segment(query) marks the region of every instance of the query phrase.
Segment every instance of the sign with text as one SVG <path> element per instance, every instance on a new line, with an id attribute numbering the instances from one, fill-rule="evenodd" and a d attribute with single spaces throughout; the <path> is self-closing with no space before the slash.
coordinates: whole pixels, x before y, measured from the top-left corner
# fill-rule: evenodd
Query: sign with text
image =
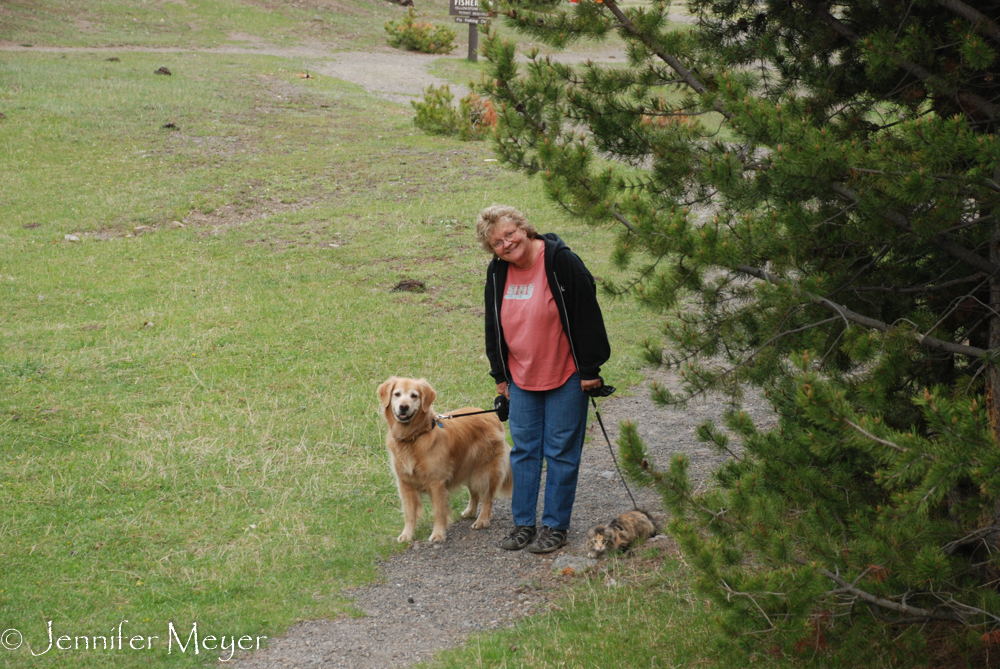
<path id="1" fill-rule="evenodd" d="M 481 7 L 479 0 L 450 0 L 449 15 L 457 17 L 455 22 L 480 23 L 485 23 L 492 15 L 492 11 L 484 11 Z"/>
<path id="2" fill-rule="evenodd" d="M 495 12 L 496 0 L 489 0 L 488 4 L 492 9 L 484 11 L 479 0 L 450 0 L 449 14 L 455 17 L 455 23 L 467 23 L 469 27 L 468 60 L 472 62 L 477 62 L 478 42 L 478 24 L 486 24 Z"/>

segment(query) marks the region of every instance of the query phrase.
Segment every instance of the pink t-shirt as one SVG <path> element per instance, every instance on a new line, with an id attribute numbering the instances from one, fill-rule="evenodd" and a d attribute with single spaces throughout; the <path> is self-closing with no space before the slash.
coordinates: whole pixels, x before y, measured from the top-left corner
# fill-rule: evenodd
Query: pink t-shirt
<path id="1" fill-rule="evenodd" d="M 576 370 L 568 340 L 562 326 L 558 309 L 546 278 L 543 246 L 530 268 L 524 270 L 509 265 L 501 310 L 501 322 L 509 351 L 509 365 L 512 377 L 519 388 L 535 391 L 555 389 L 564 384 Z"/>

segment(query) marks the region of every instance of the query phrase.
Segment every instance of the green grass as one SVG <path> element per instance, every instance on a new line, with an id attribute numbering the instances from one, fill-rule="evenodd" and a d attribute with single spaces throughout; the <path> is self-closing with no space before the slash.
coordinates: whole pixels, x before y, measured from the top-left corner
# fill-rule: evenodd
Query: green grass
<path id="1" fill-rule="evenodd" d="M 120 0 L 9 0 L 0 7 L 0 36 L 11 43 L 34 47 L 55 46 L 90 47 L 118 46 L 206 48 L 242 47 L 262 49 L 306 44 L 335 51 L 352 50 L 393 51 L 387 46 L 383 26 L 387 21 L 400 19 L 406 15 L 407 9 L 383 0 L 146 0 L 135 2 Z M 420 19 L 451 26 L 457 34 L 455 56 L 467 54 L 468 29 L 466 24 L 456 24 L 448 12 L 448 0 L 423 0 L 417 8 Z"/>
<path id="2" fill-rule="evenodd" d="M 85 47 L 177 47 L 191 49 L 266 48 L 307 45 L 332 51 L 359 50 L 393 51 L 387 46 L 383 27 L 386 22 L 404 17 L 408 9 L 383 0 L 145 0 L 130 2 L 123 0 L 8 0 L 0 6 L 0 37 L 12 44 L 39 47 L 54 46 Z M 422 20 L 451 26 L 457 35 L 454 57 L 464 59 L 468 46 L 467 24 L 456 24 L 448 12 L 449 0 L 422 0 L 416 8 Z M 501 31 L 527 51 L 534 43 L 500 27 Z M 585 53 L 595 48 L 593 44 L 571 44 L 565 51 Z M 618 36 L 610 36 L 607 45 L 621 45 Z M 637 1 L 630 0 L 623 5 L 639 5 Z M 546 54 L 551 51 L 543 45 L 539 45 Z"/>
<path id="3" fill-rule="evenodd" d="M 385 454 L 374 387 L 390 374 L 425 376 L 435 384 L 443 406 L 489 405 L 493 388 L 482 351 L 482 283 L 487 257 L 477 248 L 470 224 L 481 207 L 499 201 L 514 202 L 542 229 L 560 232 L 598 274 L 609 274 L 607 232 L 580 229 L 547 203 L 536 183 L 499 169 L 486 144 L 427 137 L 411 126 L 412 110 L 373 98 L 357 87 L 321 77 L 301 80 L 296 63 L 259 55 L 10 52 L 0 61 L 0 629 L 17 628 L 36 654 L 46 647 L 46 621 L 53 621 L 54 635 L 104 636 L 126 618 L 125 635 L 159 636 L 150 651 L 55 649 L 34 658 L 27 646 L 0 654 L 0 662 L 12 666 L 173 666 L 214 662 L 220 653 L 166 653 L 168 623 L 185 639 L 196 621 L 201 634 L 274 637 L 296 620 L 352 613 L 342 589 L 376 578 L 376 563 L 397 550 L 400 510 Z M 605 375 L 621 386 L 636 382 L 636 343 L 653 332 L 653 319 L 629 302 L 604 302 L 615 353 Z M 400 278 L 420 278 L 429 290 L 423 294 L 389 293 Z M 152 73 L 168 63 L 172 77 Z"/>
<path id="4" fill-rule="evenodd" d="M 253 44 L 256 38 L 278 46 L 313 43 L 339 50 L 348 48 L 366 49 L 384 46 L 383 23 L 404 14 L 405 10 L 386 2 L 323 0 L 183 0 L 144 0 L 138 3 L 119 0 L 8 0 L 0 10 L 0 34 L 15 44 L 77 46 L 180 46 L 198 48 Z M 441 14 L 437 1 L 432 12 L 436 15 Z"/>
<path id="5" fill-rule="evenodd" d="M 768 666 L 744 655 L 732 654 L 733 664 L 717 664 L 708 660 L 705 651 L 712 643 L 708 627 L 710 615 L 702 601 L 687 590 L 685 570 L 677 560 L 656 549 L 640 549 L 644 557 L 638 560 L 609 559 L 598 574 L 574 579 L 563 598 L 553 604 L 548 612 L 524 619 L 511 629 L 470 637 L 464 647 L 441 652 L 434 662 L 420 666 L 441 669 L 484 667 L 511 669 L 525 667 L 536 669 L 571 667 L 610 669 L 627 669 L 639 667 Z"/>

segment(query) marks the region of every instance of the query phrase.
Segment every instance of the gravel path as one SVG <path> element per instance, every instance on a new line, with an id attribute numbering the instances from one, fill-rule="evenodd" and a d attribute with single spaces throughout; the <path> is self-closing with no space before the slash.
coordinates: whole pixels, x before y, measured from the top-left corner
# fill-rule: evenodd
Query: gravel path
<path id="1" fill-rule="evenodd" d="M 366 617 L 304 622 L 292 627 L 285 636 L 274 640 L 269 648 L 232 662 L 239 669 L 307 667 L 377 669 L 406 666 L 431 659 L 435 651 L 461 644 L 470 632 L 509 626 L 520 617 L 544 610 L 552 599 L 559 595 L 565 578 L 552 573 L 555 559 L 585 555 L 586 529 L 631 508 L 631 503 L 614 470 L 614 465 L 596 420 L 590 421 L 568 546 L 547 556 L 501 550 L 497 545 L 512 526 L 509 500 L 501 500 L 494 508 L 494 523 L 485 531 L 472 531 L 470 520 L 459 520 L 452 525 L 445 545 L 417 542 L 385 564 L 383 582 L 347 593 Z M 639 387 L 633 397 L 614 397 L 601 401 L 600 412 L 613 443 L 617 439 L 619 421 L 633 420 L 657 463 L 666 464 L 673 453 L 684 452 L 691 458 L 691 477 L 701 483 L 724 459 L 694 437 L 697 426 L 706 419 L 717 419 L 725 407 L 721 398 L 710 397 L 681 411 L 659 409 L 650 401 L 647 387 Z M 760 401 L 747 408 L 760 427 L 774 422 L 769 408 Z M 648 490 L 633 490 L 638 504 L 647 508 L 659 508 L 658 498 Z M 655 378 L 673 388 L 678 388 L 672 377 L 657 373 Z"/>

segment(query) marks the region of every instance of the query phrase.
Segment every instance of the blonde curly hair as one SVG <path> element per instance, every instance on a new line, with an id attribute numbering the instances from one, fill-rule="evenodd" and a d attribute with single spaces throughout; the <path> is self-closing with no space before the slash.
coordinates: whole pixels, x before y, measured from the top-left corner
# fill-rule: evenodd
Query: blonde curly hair
<path id="1" fill-rule="evenodd" d="M 537 231 L 528 221 L 525 215 L 516 208 L 504 205 L 495 204 L 480 211 L 476 224 L 476 236 L 485 251 L 495 255 L 491 240 L 495 227 L 505 221 L 513 222 L 517 227 L 522 230 L 529 239 L 534 239 L 538 237 Z"/>

